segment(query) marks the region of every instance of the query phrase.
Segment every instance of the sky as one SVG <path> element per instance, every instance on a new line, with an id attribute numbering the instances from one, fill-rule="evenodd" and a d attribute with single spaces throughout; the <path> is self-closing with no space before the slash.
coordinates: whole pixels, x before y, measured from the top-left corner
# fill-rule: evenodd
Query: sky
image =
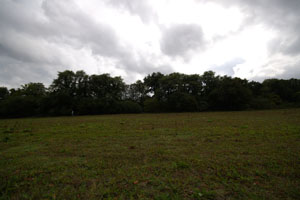
<path id="1" fill-rule="evenodd" d="M 161 72 L 165 74 L 176 72 L 188 74 L 200 74 L 209 70 L 215 71 L 219 75 L 225 75 L 259 81 L 269 78 L 300 78 L 300 0 L 294 0 L 123 0 L 26 0 L 0 0 L 0 86 L 17 87 L 30 82 L 41 82 L 48 86 L 57 75 L 58 71 L 71 70 L 83 70 L 88 74 L 99 74 L 108 73 L 112 76 L 121 76 L 127 84 L 132 83 L 153 72 Z"/>

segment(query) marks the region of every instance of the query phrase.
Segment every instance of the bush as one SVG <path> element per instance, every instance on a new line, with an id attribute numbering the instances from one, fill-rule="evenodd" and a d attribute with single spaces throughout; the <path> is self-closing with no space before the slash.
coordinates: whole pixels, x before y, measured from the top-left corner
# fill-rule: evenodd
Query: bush
<path id="1" fill-rule="evenodd" d="M 272 101 L 270 101 L 270 99 L 263 97 L 259 97 L 252 99 L 252 101 L 250 103 L 250 107 L 254 109 L 271 109 L 276 107 L 276 104 Z"/>
<path id="2" fill-rule="evenodd" d="M 74 114 L 77 115 L 83 115 L 94 114 L 98 114 L 97 103 L 94 99 L 90 98 L 80 98 L 75 105 Z"/>
<path id="3" fill-rule="evenodd" d="M 154 97 L 150 98 L 149 98 L 144 101 L 144 112 L 162 112 L 164 109 L 161 103 Z"/>
<path id="4" fill-rule="evenodd" d="M 121 112 L 122 113 L 140 113 L 142 112 L 142 108 L 138 103 L 131 101 L 122 101 L 124 102 L 120 102 Z"/>
<path id="5" fill-rule="evenodd" d="M 1 109 L 0 112 L 0 116 L 5 117 L 24 117 L 36 115 L 39 107 L 39 105 L 36 99 L 32 97 L 16 96 L 11 96 L 6 99 L 1 101 L 1 106 L 0 104 Z"/>
<path id="6" fill-rule="evenodd" d="M 209 106 L 209 104 L 205 101 L 199 101 L 198 104 L 198 111 L 203 111 L 208 110 Z"/>
<path id="7" fill-rule="evenodd" d="M 179 93 L 174 93 L 169 96 L 167 101 L 168 103 L 168 107 L 169 111 L 182 112 L 189 112 L 198 111 L 199 107 L 197 102 L 195 98 L 192 96 L 188 94 L 184 93 L 181 93 L 177 92 Z"/>

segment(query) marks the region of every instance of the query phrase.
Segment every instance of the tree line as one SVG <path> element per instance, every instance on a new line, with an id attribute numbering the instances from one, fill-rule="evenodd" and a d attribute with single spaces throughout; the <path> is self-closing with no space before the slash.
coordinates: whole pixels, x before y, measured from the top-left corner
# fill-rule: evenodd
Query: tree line
<path id="1" fill-rule="evenodd" d="M 234 110 L 265 109 L 295 107 L 300 107 L 300 79 L 294 79 L 284 80 L 280 79 L 266 79 L 262 83 L 228 76 L 218 76 L 212 71 L 207 71 L 200 75 L 196 74 L 188 75 L 180 73 L 163 74 L 158 72 L 147 75 L 143 80 L 139 80 L 132 84 L 125 84 L 121 77 L 112 77 L 108 74 L 94 75 L 88 75 L 83 71 L 71 71 L 67 70 L 59 73 L 50 86 L 46 88 L 43 83 L 30 83 L 23 85 L 19 88 L 9 90 L 5 87 L 0 87 L 0 117 L 4 118 L 15 117 L 42 116 L 82 115 L 124 113 L 159 112 L 192 112 L 212 110 Z"/>

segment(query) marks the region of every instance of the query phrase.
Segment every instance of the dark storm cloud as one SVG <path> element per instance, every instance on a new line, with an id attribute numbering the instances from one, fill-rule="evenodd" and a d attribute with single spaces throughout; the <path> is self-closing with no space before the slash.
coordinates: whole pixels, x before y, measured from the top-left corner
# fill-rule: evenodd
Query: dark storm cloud
<path id="1" fill-rule="evenodd" d="M 185 56 L 185 54 L 192 50 L 196 50 L 204 47 L 204 43 L 203 34 L 201 27 L 197 25 L 189 24 L 182 24 L 178 25 L 174 25 L 163 32 L 163 34 L 161 42 L 161 49 L 164 54 L 171 56 Z"/>

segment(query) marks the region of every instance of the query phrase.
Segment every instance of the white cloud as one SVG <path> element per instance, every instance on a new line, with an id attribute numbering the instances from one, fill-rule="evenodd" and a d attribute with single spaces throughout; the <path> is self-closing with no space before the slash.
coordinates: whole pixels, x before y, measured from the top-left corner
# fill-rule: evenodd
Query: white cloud
<path id="1" fill-rule="evenodd" d="M 114 76 L 122 75 L 126 82 L 133 82 L 147 74 L 156 71 L 167 73 L 175 71 L 186 73 L 202 73 L 207 70 L 214 70 L 218 73 L 258 80 L 270 77 L 299 78 L 300 33 L 300 15 L 298 11 L 300 7 L 300 1 L 296 0 L 286 1 L 276 0 L 256 1 L 228 0 L 224 1 L 204 0 L 147 0 L 143 1 L 135 0 L 110 0 L 102 1 L 92 0 L 88 1 L 72 0 L 61 1 L 57 0 L 39 0 L 17 1 L 2 0 L 0 4 L 0 84 L 12 87 L 16 87 L 27 82 L 39 81 L 48 84 L 56 76 L 57 72 L 68 69 L 77 70 L 83 69 L 88 73 L 110 73 Z"/>

